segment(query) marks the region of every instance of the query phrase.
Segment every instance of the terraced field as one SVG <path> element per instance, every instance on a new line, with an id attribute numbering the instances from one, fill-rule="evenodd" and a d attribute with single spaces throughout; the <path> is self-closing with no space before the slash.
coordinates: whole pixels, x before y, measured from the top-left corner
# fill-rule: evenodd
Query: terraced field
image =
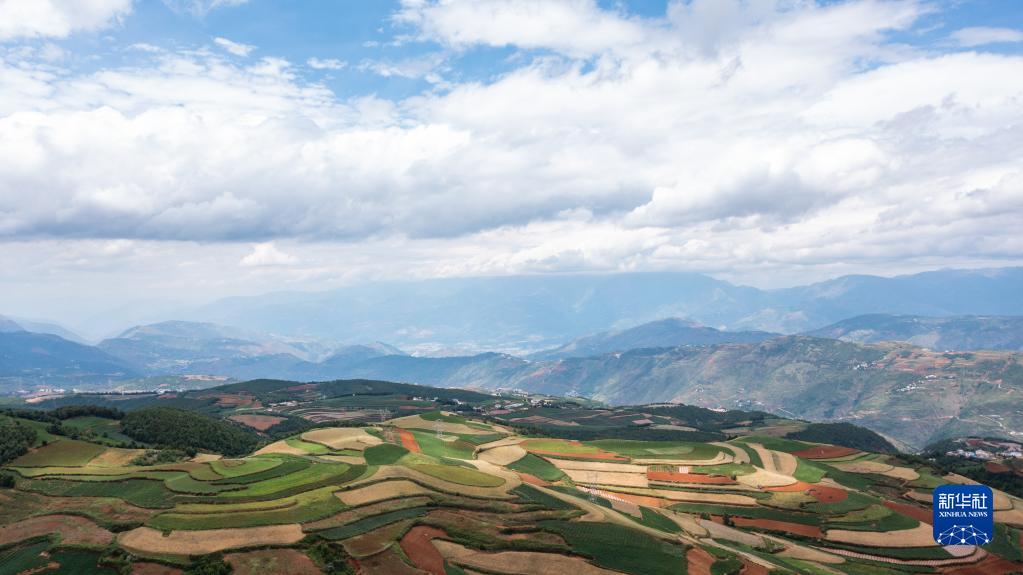
<path id="1" fill-rule="evenodd" d="M 1023 571 L 1023 501 L 999 493 L 997 544 L 984 549 L 942 549 L 930 541 L 930 490 L 947 481 L 932 470 L 889 456 L 765 436 L 738 438 L 726 443 L 608 439 L 579 441 L 510 435 L 506 428 L 439 411 L 374 424 L 370 427 L 321 428 L 270 441 L 248 457 L 221 459 L 206 457 L 148 466 L 132 465 L 131 451 L 57 437 L 5 466 L 17 485 L 0 490 L 0 574 L 71 573 L 177 573 L 203 563 L 240 573 L 487 574 L 558 573 L 642 575 L 808 573 L 847 574 L 991 572 Z"/>

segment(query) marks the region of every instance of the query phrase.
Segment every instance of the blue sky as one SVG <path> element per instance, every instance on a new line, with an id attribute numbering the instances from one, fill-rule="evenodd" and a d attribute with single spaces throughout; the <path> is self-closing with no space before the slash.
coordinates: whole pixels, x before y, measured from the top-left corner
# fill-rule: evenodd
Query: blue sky
<path id="1" fill-rule="evenodd" d="M 992 0 L 394 0 L 0 0 L 0 268 L 0 288 L 9 304 L 38 317 L 93 314 L 122 305 L 172 306 L 230 295 L 282 289 L 312 290 L 377 279 L 515 274 L 689 270 L 768 288 L 854 273 L 897 274 L 937 268 L 1018 265 L 1023 261 L 1023 164 L 1017 152 L 1023 145 L 1023 3 Z M 65 302 L 69 290 L 83 295 L 88 309 Z"/>

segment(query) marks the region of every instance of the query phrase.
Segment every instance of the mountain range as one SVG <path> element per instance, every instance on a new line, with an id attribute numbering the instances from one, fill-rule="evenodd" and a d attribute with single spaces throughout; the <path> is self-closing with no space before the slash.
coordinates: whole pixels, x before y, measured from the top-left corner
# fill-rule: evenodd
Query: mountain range
<path id="1" fill-rule="evenodd" d="M 450 355 L 497 351 L 519 354 L 543 351 L 598 332 L 625 329 L 664 318 L 679 317 L 724 330 L 754 330 L 793 334 L 815 330 L 857 315 L 878 313 L 935 316 L 976 315 L 1023 315 L 1023 267 L 979 270 L 945 270 L 895 277 L 849 276 L 793 288 L 769 290 L 740 286 L 697 273 L 671 272 L 592 275 L 462 278 L 367 284 L 314 293 L 280 292 L 257 296 L 224 299 L 184 313 L 179 319 L 218 323 L 267 332 L 348 342 L 385 341 L 411 352 L 445 352 Z"/>
<path id="2" fill-rule="evenodd" d="M 1021 300 L 1008 294 L 1020 281 L 1020 269 L 942 272 L 899 278 L 844 278 L 780 294 L 743 288 L 694 274 L 642 274 L 604 277 L 479 279 L 477 287 L 493 301 L 462 291 L 463 283 L 437 280 L 418 303 L 406 298 L 408 286 L 366 292 L 342 306 L 327 301 L 333 294 L 304 294 L 304 304 L 295 308 L 293 294 L 242 299 L 220 308 L 230 316 L 250 309 L 253 318 L 290 317 L 292 330 L 270 331 L 205 322 L 171 321 L 133 327 L 92 347 L 48 333 L 34 333 L 14 319 L 0 317 L 0 392 L 49 385 L 101 388 L 109 383 L 153 376 L 212 375 L 239 379 L 274 378 L 308 381 L 354 378 L 384 379 L 437 386 L 524 390 L 528 392 L 589 397 L 615 405 L 679 401 L 705 407 L 750 408 L 814 420 L 843 420 L 857 422 L 913 447 L 960 433 L 1006 436 L 1023 427 L 1018 397 L 1023 391 L 1023 364 L 1020 353 L 1022 318 L 992 314 L 1015 311 Z M 902 314 L 860 314 L 793 336 L 752 329 L 718 329 L 691 318 L 668 317 L 634 324 L 644 313 L 682 308 L 719 319 L 744 309 L 747 315 L 732 322 L 739 327 L 771 315 L 762 306 L 781 296 L 810 303 L 782 314 L 804 325 L 847 310 L 882 306 L 970 312 L 938 317 Z M 387 333 L 413 341 L 451 342 L 456 347 L 487 349 L 486 341 L 536 348 L 561 333 L 601 324 L 601 328 L 580 337 L 566 337 L 530 354 L 495 351 L 442 356 L 408 355 L 398 347 L 372 341 L 372 334 Z M 327 326 L 332 320 L 351 335 L 366 327 L 362 341 L 335 340 L 300 334 L 309 326 Z M 397 330 L 400 310 L 383 310 L 383 327 L 373 330 L 367 314 L 388 301 L 408 312 L 405 331 Z M 281 308 L 261 315 L 256 308 L 280 297 Z M 505 339 L 487 339 L 496 325 L 508 329 Z M 464 328 L 465 341 L 444 340 Z M 527 336 L 528 329 L 546 328 L 546 335 Z M 517 298 L 511 297 L 511 283 L 521 288 Z M 627 320 L 635 325 L 606 329 Z M 318 305 L 324 307 L 320 318 L 312 314 Z M 520 318 L 513 311 L 533 309 Z M 444 321 L 448 310 L 461 310 Z"/>
<path id="3" fill-rule="evenodd" d="M 1000 350 L 1023 351 L 1023 316 L 965 316 L 931 317 L 908 315 L 868 314 L 847 319 L 817 330 L 810 331 L 807 335 L 864 343 L 886 341 L 901 341 L 936 350 Z"/>

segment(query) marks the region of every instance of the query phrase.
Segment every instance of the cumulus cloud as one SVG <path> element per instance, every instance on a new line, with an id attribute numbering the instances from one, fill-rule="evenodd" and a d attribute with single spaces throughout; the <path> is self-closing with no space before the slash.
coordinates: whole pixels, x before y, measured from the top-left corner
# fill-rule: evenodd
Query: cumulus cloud
<path id="1" fill-rule="evenodd" d="M 950 35 L 950 39 L 958 45 L 965 47 L 973 47 L 1001 43 L 1016 43 L 1023 42 L 1023 31 L 1009 28 L 985 27 L 970 27 L 957 30 Z"/>
<path id="2" fill-rule="evenodd" d="M 236 56 L 245 57 L 249 55 L 256 47 L 252 45 L 238 43 L 222 37 L 216 37 L 213 42 L 226 51 Z"/>
<path id="3" fill-rule="evenodd" d="M 132 0 L 3 0 L 0 4 L 0 42 L 23 38 L 49 37 L 64 38 L 77 31 L 94 31 L 113 25 L 130 12 L 132 7 Z"/>
<path id="4" fill-rule="evenodd" d="M 289 282 L 300 275 L 320 283 L 357 273 L 368 277 L 681 268 L 775 278 L 786 269 L 864 271 L 902 265 L 1019 261 L 1023 250 L 1018 229 L 1023 122 L 1023 57 L 1003 54 L 909 49 L 888 39 L 892 31 L 911 31 L 924 10 L 917 2 L 674 2 L 662 18 L 640 18 L 584 0 L 480 2 L 405 1 L 396 17 L 418 38 L 445 45 L 439 58 L 406 73 L 420 77 L 448 64 L 446 55 L 478 45 L 522 47 L 507 73 L 483 80 L 452 83 L 401 101 L 367 95 L 345 101 L 280 57 L 249 61 L 203 51 L 142 53 L 148 61 L 76 75 L 39 62 L 0 61 L 0 237 L 9 242 L 136 240 L 138 246 L 202 243 L 208 257 L 269 275 L 284 262 Z"/>
<path id="5" fill-rule="evenodd" d="M 330 58 L 323 59 L 314 57 L 308 59 L 306 63 L 311 68 L 319 70 L 341 70 L 347 66 L 347 62 L 338 59 Z"/>
<path id="6" fill-rule="evenodd" d="M 297 258 L 280 250 L 271 242 L 267 242 L 254 245 L 251 253 L 240 260 L 239 265 L 245 267 L 285 266 L 294 264 L 298 262 Z"/>

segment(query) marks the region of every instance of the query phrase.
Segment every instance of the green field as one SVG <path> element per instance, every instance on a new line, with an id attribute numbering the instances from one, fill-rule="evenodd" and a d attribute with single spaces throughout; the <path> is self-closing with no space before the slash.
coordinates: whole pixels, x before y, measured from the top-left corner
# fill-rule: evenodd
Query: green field
<path id="1" fill-rule="evenodd" d="M 467 442 L 454 435 L 444 434 L 438 438 L 436 433 L 419 430 L 410 430 L 414 436 L 423 453 L 438 458 L 446 457 L 454 459 L 472 459 L 475 447 L 472 443 Z"/>
<path id="2" fill-rule="evenodd" d="M 475 470 L 457 466 L 430 464 L 413 464 L 411 468 L 431 476 L 461 485 L 481 487 L 497 487 L 505 483 L 504 479 Z"/>
<path id="3" fill-rule="evenodd" d="M 83 441 L 67 439 L 61 439 L 27 453 L 10 464 L 13 466 L 30 467 L 63 466 L 67 467 L 82 466 L 107 449 L 103 446 Z"/>
<path id="4" fill-rule="evenodd" d="M 548 481 L 557 481 L 565 477 L 565 474 L 555 466 L 546 460 L 528 452 L 524 457 L 506 466 L 510 469 L 535 476 Z"/>
<path id="5" fill-rule="evenodd" d="M 278 458 L 260 457 L 254 457 L 240 460 L 226 459 L 211 462 L 210 465 L 215 472 L 225 478 L 237 478 L 267 471 L 281 464 L 283 460 Z"/>
<path id="6" fill-rule="evenodd" d="M 165 487 L 163 481 L 155 480 L 133 479 L 122 481 L 99 481 L 95 482 L 58 480 L 53 479 L 43 480 L 25 480 L 19 481 L 18 488 L 54 496 L 99 497 L 117 498 L 141 507 L 153 509 L 170 508 L 177 497 Z"/>
<path id="7" fill-rule="evenodd" d="M 250 527 L 279 524 L 302 523 L 324 518 L 342 510 L 346 507 L 334 494 L 338 487 L 330 486 L 304 492 L 295 496 L 264 502 L 245 504 L 189 504 L 179 505 L 169 512 L 159 515 L 149 522 L 149 526 L 160 529 L 174 529 L 195 530 Z"/>
<path id="8" fill-rule="evenodd" d="M 597 448 L 633 458 L 668 459 L 711 459 L 724 450 L 713 445 L 698 443 L 678 441 L 656 441 L 616 440 L 610 439 L 606 440 L 588 441 L 586 444 Z"/>
<path id="9" fill-rule="evenodd" d="M 332 528 L 317 532 L 317 535 L 332 540 L 342 540 L 360 535 L 389 524 L 402 520 L 422 516 L 429 512 L 430 508 L 424 507 L 402 509 L 369 517 L 343 526 Z"/>
<path id="10" fill-rule="evenodd" d="M 387 443 L 372 446 L 366 449 L 363 454 L 368 465 L 388 465 L 395 464 L 400 459 L 410 452 L 403 447 L 398 445 Z"/>
<path id="11" fill-rule="evenodd" d="M 544 521 L 540 523 L 542 528 L 561 535 L 576 552 L 592 558 L 597 565 L 635 575 L 677 575 L 686 573 L 685 547 L 660 541 L 650 536 L 619 525 L 607 523 L 590 523 L 584 524 L 561 521 Z"/>

